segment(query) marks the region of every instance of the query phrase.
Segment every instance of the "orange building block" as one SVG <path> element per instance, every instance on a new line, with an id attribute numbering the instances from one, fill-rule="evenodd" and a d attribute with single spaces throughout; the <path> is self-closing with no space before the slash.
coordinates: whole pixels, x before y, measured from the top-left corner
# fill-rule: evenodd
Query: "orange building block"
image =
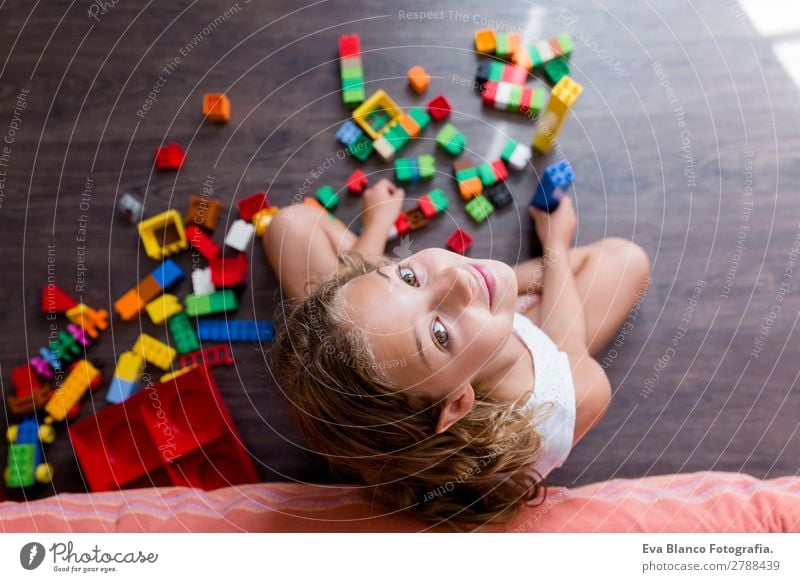
<path id="1" fill-rule="evenodd" d="M 418 136 L 421 130 L 419 126 L 416 122 L 411 116 L 406 114 L 400 119 L 399 124 L 408 134 L 412 138 Z"/>
<path id="2" fill-rule="evenodd" d="M 419 94 L 424 93 L 428 88 L 430 81 L 430 77 L 422 66 L 414 66 L 407 72 L 409 83 L 413 90 Z"/>
<path id="3" fill-rule="evenodd" d="M 231 104 L 229 99 L 224 94 L 218 93 L 208 93 L 203 95 L 203 113 L 210 121 L 217 122 L 226 122 L 230 120 L 231 114 Z"/>
<path id="4" fill-rule="evenodd" d="M 495 30 L 491 29 L 482 29 L 475 32 L 475 47 L 477 52 L 488 54 L 493 54 L 496 49 L 496 37 Z"/>
<path id="5" fill-rule="evenodd" d="M 459 191 L 463 199 L 467 201 L 482 193 L 483 189 L 483 185 L 479 177 L 474 177 L 459 183 Z"/>

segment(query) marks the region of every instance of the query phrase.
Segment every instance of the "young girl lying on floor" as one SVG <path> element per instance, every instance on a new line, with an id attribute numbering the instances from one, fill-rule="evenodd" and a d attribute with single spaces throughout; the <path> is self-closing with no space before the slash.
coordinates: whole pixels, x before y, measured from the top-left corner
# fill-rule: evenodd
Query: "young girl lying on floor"
<path id="1" fill-rule="evenodd" d="M 649 261 L 643 249 L 630 241 L 612 238 L 570 249 L 577 220 L 568 196 L 552 214 L 530 210 L 545 256 L 511 266 L 499 261 L 473 259 L 434 247 L 394 263 L 382 254 L 389 230 L 401 210 L 405 192 L 384 179 L 365 193 L 360 237 L 312 206 L 294 205 L 278 212 L 264 238 L 267 255 L 288 301 L 294 305 L 282 323 L 274 361 L 295 418 L 310 446 L 338 466 L 348 469 L 370 486 L 372 495 L 390 511 L 407 510 L 430 522 L 448 522 L 460 527 L 510 519 L 524 502 L 542 501 L 541 488 L 548 473 L 563 464 L 573 446 L 604 416 L 611 393 L 607 375 L 593 356 L 612 338 L 649 282 Z"/>

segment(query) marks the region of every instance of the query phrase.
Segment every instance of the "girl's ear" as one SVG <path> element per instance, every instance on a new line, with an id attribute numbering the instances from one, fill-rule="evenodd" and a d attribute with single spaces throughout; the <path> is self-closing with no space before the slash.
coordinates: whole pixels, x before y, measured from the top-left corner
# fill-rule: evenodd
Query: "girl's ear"
<path id="1" fill-rule="evenodd" d="M 452 425 L 466 415 L 471 409 L 474 403 L 475 395 L 472 385 L 469 383 L 465 383 L 447 397 L 441 411 L 437 422 L 436 429 L 437 434 L 447 431 Z"/>

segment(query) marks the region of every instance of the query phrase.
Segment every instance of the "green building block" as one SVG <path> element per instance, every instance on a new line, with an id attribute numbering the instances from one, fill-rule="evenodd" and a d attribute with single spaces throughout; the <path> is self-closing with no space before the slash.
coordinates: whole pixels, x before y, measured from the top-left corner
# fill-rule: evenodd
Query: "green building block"
<path id="1" fill-rule="evenodd" d="M 409 111 L 409 115 L 417 124 L 420 128 L 420 130 L 424 130 L 430 123 L 431 119 L 430 115 L 423 109 L 418 107 L 414 107 Z"/>
<path id="2" fill-rule="evenodd" d="M 460 155 L 467 143 L 466 138 L 463 133 L 462 133 L 451 124 L 447 123 L 438 133 L 436 137 L 436 141 L 441 148 L 448 153 L 454 156 Z"/>
<path id="3" fill-rule="evenodd" d="M 397 181 L 402 182 L 407 182 L 413 180 L 415 176 L 414 166 L 416 165 L 415 160 L 408 158 L 399 158 L 395 160 L 395 176 Z"/>
<path id="4" fill-rule="evenodd" d="M 420 179 L 430 179 L 436 174 L 436 165 L 434 156 L 429 154 L 425 154 L 418 157 L 417 161 L 418 165 L 419 175 Z"/>
<path id="5" fill-rule="evenodd" d="M 405 146 L 410 140 L 410 136 L 400 124 L 396 123 L 389 128 L 383 135 L 386 140 L 393 148 L 397 152 Z"/>
<path id="6" fill-rule="evenodd" d="M 441 212 L 447 209 L 449 203 L 445 193 L 442 189 L 435 189 L 428 193 L 428 195 L 435 208 L 437 212 Z"/>
<path id="7" fill-rule="evenodd" d="M 232 289 L 223 289 L 207 295 L 188 295 L 185 299 L 185 314 L 191 317 L 196 317 L 238 309 L 239 306 L 237 297 Z"/>
<path id="8" fill-rule="evenodd" d="M 512 85 L 512 88 L 508 106 L 507 105 L 507 109 L 511 111 L 518 111 L 521 105 L 524 87 L 520 85 Z"/>
<path id="9" fill-rule="evenodd" d="M 500 155 L 501 159 L 505 162 L 509 161 L 518 144 L 513 140 L 509 139 L 506 143 Z"/>
<path id="10" fill-rule="evenodd" d="M 362 134 L 359 138 L 348 147 L 348 151 L 357 159 L 362 162 L 366 161 L 373 151 L 373 142 L 366 134 Z"/>
<path id="11" fill-rule="evenodd" d="M 569 75 L 570 71 L 569 63 L 565 57 L 558 57 L 546 63 L 545 63 L 543 68 L 545 76 L 550 83 L 554 85 L 565 75 Z"/>
<path id="12" fill-rule="evenodd" d="M 354 109 L 366 99 L 366 95 L 365 88 L 362 81 L 360 86 L 344 89 L 342 93 L 343 104 L 349 109 Z"/>
<path id="13" fill-rule="evenodd" d="M 479 177 L 479 172 L 478 167 L 473 166 L 456 171 L 455 178 L 458 183 L 463 182 L 472 178 Z"/>
<path id="14" fill-rule="evenodd" d="M 545 102 L 545 91 L 540 89 L 533 89 L 531 96 L 531 101 L 527 105 L 529 110 L 535 115 L 539 114 L 544 106 Z"/>
<path id="15" fill-rule="evenodd" d="M 316 190 L 316 198 L 326 210 L 332 211 L 338 206 L 339 198 L 334 189 L 328 185 L 324 185 Z"/>
<path id="16" fill-rule="evenodd" d="M 494 169 L 491 164 L 487 163 L 482 163 L 478 168 L 478 173 L 482 183 L 485 186 L 490 186 L 496 183 L 497 180 Z"/>
<path id="17" fill-rule="evenodd" d="M 562 32 L 557 36 L 557 40 L 562 50 L 563 56 L 569 58 L 574 49 L 574 44 L 572 38 L 568 32 Z"/>
<path id="18" fill-rule="evenodd" d="M 35 468 L 36 444 L 21 444 L 15 443 L 8 446 L 6 485 L 10 488 L 22 488 L 32 486 L 35 482 Z"/>
<path id="19" fill-rule="evenodd" d="M 482 195 L 478 195 L 468 202 L 465 206 L 465 208 L 469 215 L 477 222 L 482 222 L 492 213 L 494 209 L 488 199 Z"/>
<path id="20" fill-rule="evenodd" d="M 167 320 L 167 325 L 175 347 L 179 354 L 185 354 L 200 349 L 200 344 L 193 326 L 185 312 L 181 312 L 174 315 Z"/>

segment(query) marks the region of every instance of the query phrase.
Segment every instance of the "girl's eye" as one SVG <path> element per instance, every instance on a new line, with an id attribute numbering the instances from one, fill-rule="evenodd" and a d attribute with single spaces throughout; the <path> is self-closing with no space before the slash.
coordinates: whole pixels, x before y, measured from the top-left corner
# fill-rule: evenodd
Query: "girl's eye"
<path id="1" fill-rule="evenodd" d="M 432 331 L 434 336 L 436 340 L 442 347 L 447 348 L 448 346 L 448 335 L 447 331 L 439 319 L 438 318 L 433 321 Z"/>
<path id="2" fill-rule="evenodd" d="M 401 266 L 398 269 L 400 276 L 405 282 L 411 286 L 416 287 L 418 286 L 418 284 L 416 276 L 412 270 Z"/>

